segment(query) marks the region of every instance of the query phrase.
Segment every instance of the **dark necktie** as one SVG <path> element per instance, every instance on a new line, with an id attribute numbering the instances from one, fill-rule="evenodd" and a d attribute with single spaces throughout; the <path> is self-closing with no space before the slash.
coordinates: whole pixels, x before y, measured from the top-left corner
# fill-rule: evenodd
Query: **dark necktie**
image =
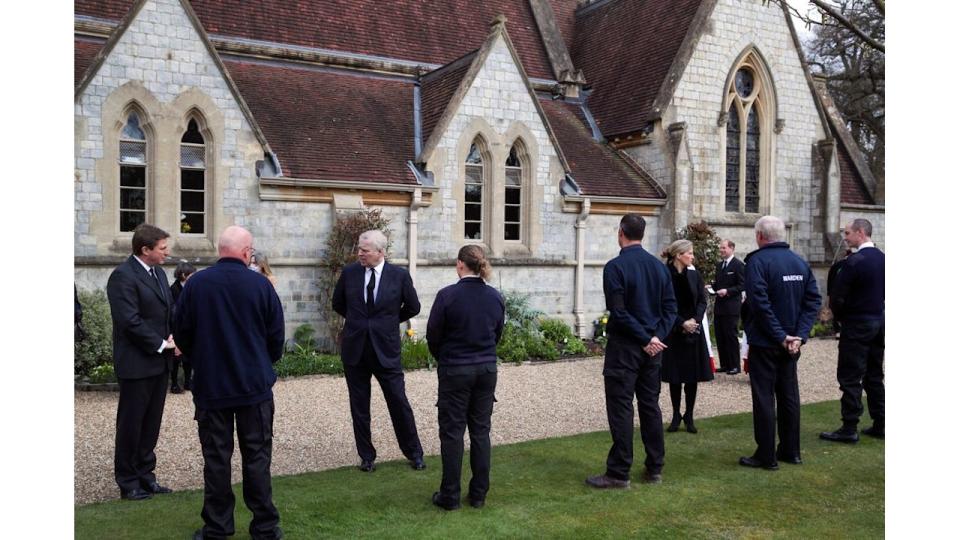
<path id="1" fill-rule="evenodd" d="M 149 272 L 154 279 L 155 282 L 157 286 L 158 290 L 161 294 L 162 297 L 163 295 L 163 288 L 158 276 L 155 271 L 154 268 L 151 267 Z"/>
<path id="2" fill-rule="evenodd" d="M 721 268 L 721 272 L 725 271 L 725 270 L 727 266 L 727 261 L 724 261 Z"/>
<path id="3" fill-rule="evenodd" d="M 370 272 L 370 277 L 366 289 L 366 303 L 368 312 L 372 312 L 374 305 L 374 291 L 376 283 L 376 275 L 375 271 L 371 267 Z"/>

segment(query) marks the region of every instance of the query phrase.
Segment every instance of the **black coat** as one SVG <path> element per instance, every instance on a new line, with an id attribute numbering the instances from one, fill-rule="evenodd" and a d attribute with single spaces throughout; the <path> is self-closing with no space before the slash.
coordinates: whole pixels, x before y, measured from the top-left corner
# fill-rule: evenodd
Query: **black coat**
<path id="1" fill-rule="evenodd" d="M 478 277 L 464 277 L 457 283 L 441 289 L 434 300 L 427 325 L 426 337 L 430 351 L 440 366 L 466 365 L 497 362 L 496 347 L 502 333 L 504 324 L 505 304 L 499 292 Z"/>
<path id="2" fill-rule="evenodd" d="M 167 372 L 167 354 L 157 352 L 172 330 L 172 309 L 173 303 L 168 287 L 166 274 L 160 267 L 154 267 L 160 283 L 149 274 L 135 257 L 131 256 L 111 273 L 107 285 L 107 292 L 113 325 L 113 353 L 116 377 L 123 379 L 137 379 L 155 376 Z"/>
<path id="3" fill-rule="evenodd" d="M 700 332 L 693 334 L 684 333 L 682 324 L 691 317 L 701 326 L 707 306 L 707 301 L 704 283 L 699 273 L 691 266 L 683 271 L 684 285 L 690 291 L 688 296 L 675 289 L 678 305 L 678 314 L 672 330 L 666 342 L 668 347 L 663 353 L 661 376 L 662 381 L 670 383 L 683 383 L 713 380 L 713 374 L 709 361 L 709 355 L 705 335 L 701 327 Z M 676 271 L 669 262 L 668 269 L 672 278 Z M 684 297 L 692 299 L 691 304 L 683 301 Z"/>
<path id="4" fill-rule="evenodd" d="M 211 267 L 196 272 L 184 286 L 177 304 L 174 337 L 179 347 L 190 360 L 193 367 L 192 394 L 197 408 L 207 410 L 254 405 L 272 398 L 272 387 L 276 380 L 272 365 L 282 357 L 284 338 L 284 321 L 282 305 L 275 289 L 264 275 L 250 270 L 240 259 L 224 257 Z"/>
<path id="5" fill-rule="evenodd" d="M 388 263 L 384 263 L 373 312 L 369 314 L 364 299 L 364 281 L 366 269 L 358 263 L 353 263 L 344 268 L 336 284 L 332 300 L 333 310 L 345 318 L 341 344 L 341 359 L 345 365 L 358 365 L 368 336 L 382 366 L 400 368 L 400 351 L 401 345 L 399 324 L 419 314 L 421 307 L 411 277 L 405 269 Z"/>
<path id="6" fill-rule="evenodd" d="M 725 270 L 721 271 L 723 261 L 717 263 L 714 281 L 711 286 L 715 292 L 726 288 L 728 292 L 725 297 L 715 296 L 714 315 L 732 315 L 739 316 L 741 308 L 742 294 L 744 290 L 744 273 L 745 265 L 740 259 L 733 257 Z"/>

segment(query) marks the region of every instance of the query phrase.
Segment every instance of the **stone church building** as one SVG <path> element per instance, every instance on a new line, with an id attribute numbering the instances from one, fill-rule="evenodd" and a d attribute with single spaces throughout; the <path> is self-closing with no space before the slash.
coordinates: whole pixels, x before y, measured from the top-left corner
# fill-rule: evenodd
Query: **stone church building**
<path id="1" fill-rule="evenodd" d="M 423 329 L 436 290 L 457 280 L 452 265 L 459 246 L 474 242 L 488 249 L 495 269 L 493 286 L 531 295 L 533 306 L 570 323 L 583 337 L 591 334 L 590 321 L 603 312 L 602 265 L 618 252 L 615 230 L 622 214 L 637 211 L 649 220 L 644 246 L 655 253 L 668 244 L 675 229 L 702 219 L 736 243 L 739 257 L 754 248 L 752 225 L 764 213 L 784 218 L 792 246 L 823 273 L 838 253 L 843 223 L 864 216 L 875 224 L 875 239 L 883 245 L 883 189 L 872 176 L 823 85 L 811 76 L 789 17 L 776 3 L 750 0 L 75 0 L 75 276 L 80 289 L 104 288 L 109 271 L 129 254 L 132 228 L 145 220 L 169 231 L 172 257 L 206 265 L 215 261 L 217 234 L 232 223 L 248 228 L 274 268 L 290 334 L 301 323 L 324 327 L 326 293 L 320 286 L 326 238 L 338 213 L 378 207 L 391 219 L 391 262 L 408 267 L 424 306 L 413 327 Z"/>

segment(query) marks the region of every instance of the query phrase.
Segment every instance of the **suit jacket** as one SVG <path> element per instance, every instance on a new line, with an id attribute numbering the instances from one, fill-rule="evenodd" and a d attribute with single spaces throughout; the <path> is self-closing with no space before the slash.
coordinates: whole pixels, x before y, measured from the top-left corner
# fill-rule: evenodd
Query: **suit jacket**
<path id="1" fill-rule="evenodd" d="M 137 379 L 159 375 L 167 371 L 167 354 L 157 353 L 158 349 L 171 333 L 172 325 L 172 301 L 165 272 L 159 267 L 154 268 L 160 283 L 147 272 L 133 255 L 112 272 L 107 282 L 107 292 L 113 325 L 113 354 L 116 377 L 123 379 Z"/>
<path id="2" fill-rule="evenodd" d="M 715 297 L 714 316 L 721 315 L 739 315 L 741 310 L 741 300 L 744 289 L 744 273 L 745 265 L 740 259 L 733 257 L 725 270 L 721 271 L 723 261 L 719 262 L 716 267 L 715 278 L 712 284 L 714 292 L 726 288 L 728 292 L 725 297 Z"/>
<path id="3" fill-rule="evenodd" d="M 388 368 L 400 367 L 400 350 L 401 346 L 399 324 L 419 314 L 421 307 L 411 278 L 406 269 L 384 262 L 373 310 L 369 314 L 364 298 L 364 281 L 366 269 L 358 263 L 353 263 L 344 268 L 334 290 L 332 308 L 346 319 L 341 339 L 341 359 L 345 365 L 358 365 L 368 336 L 381 365 Z"/>

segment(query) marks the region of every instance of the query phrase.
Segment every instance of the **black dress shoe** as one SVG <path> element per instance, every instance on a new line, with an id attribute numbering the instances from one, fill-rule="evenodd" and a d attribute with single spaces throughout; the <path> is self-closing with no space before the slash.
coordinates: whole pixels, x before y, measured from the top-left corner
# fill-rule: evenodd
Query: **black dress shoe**
<path id="1" fill-rule="evenodd" d="M 604 474 L 590 477 L 585 480 L 586 484 L 592 487 L 600 489 L 625 489 L 630 487 L 630 481 L 613 478 Z"/>
<path id="2" fill-rule="evenodd" d="M 458 501 L 454 503 L 445 503 L 441 501 L 439 492 L 435 492 L 432 496 L 432 503 L 436 506 L 445 510 L 450 511 L 459 509 L 461 505 Z"/>
<path id="3" fill-rule="evenodd" d="M 469 498 L 468 500 L 470 506 L 477 509 L 482 508 L 485 504 L 485 499 L 477 499 Z"/>
<path id="4" fill-rule="evenodd" d="M 181 394 L 184 392 L 182 388 L 178 386 L 172 386 L 170 390 L 171 393 L 176 394 Z"/>
<path id="5" fill-rule="evenodd" d="M 166 494 L 174 492 L 171 488 L 165 487 L 155 481 L 144 486 L 144 490 L 152 494 Z"/>
<path id="6" fill-rule="evenodd" d="M 761 468 L 774 471 L 779 469 L 779 465 L 775 462 L 771 464 L 765 464 L 756 459 L 752 457 L 742 456 L 739 460 L 739 464 L 742 466 L 754 468 Z"/>
<path id="7" fill-rule="evenodd" d="M 819 434 L 819 438 L 825 440 L 835 442 L 841 442 L 851 444 L 859 442 L 859 435 L 854 431 L 848 431 L 841 428 L 832 432 L 822 432 Z"/>
<path id="8" fill-rule="evenodd" d="M 415 457 L 417 458 L 410 459 L 409 462 L 412 469 L 417 470 L 424 470 L 426 467 L 425 463 L 422 457 Z"/>
<path id="9" fill-rule="evenodd" d="M 862 433 L 869 436 L 880 439 L 885 439 L 885 430 L 874 425 L 868 428 L 862 430 Z"/>
<path id="10" fill-rule="evenodd" d="M 739 368 L 734 368 L 727 371 L 727 374 L 731 375 L 735 375 L 741 373 L 741 369 Z"/>
<path id="11" fill-rule="evenodd" d="M 149 499 L 153 496 L 150 493 L 142 489 L 136 488 L 126 492 L 121 492 L 121 499 L 128 500 L 136 501 Z"/>
<path id="12" fill-rule="evenodd" d="M 641 478 L 641 482 L 647 484 L 662 484 L 662 473 L 651 473 L 649 469 L 644 469 Z"/>
<path id="13" fill-rule="evenodd" d="M 364 472 L 370 472 L 375 471 L 376 467 L 373 460 L 362 460 L 360 466 L 359 464 L 359 469 Z"/>
<path id="14" fill-rule="evenodd" d="M 668 432 L 677 432 L 679 425 L 681 421 L 681 417 L 679 414 L 675 413 L 672 419 L 670 424 L 666 430 Z"/>
<path id="15" fill-rule="evenodd" d="M 800 465 L 803 463 L 801 458 L 798 456 L 793 456 L 789 457 L 778 455 L 777 454 L 777 458 L 779 462 L 785 462 L 789 464 L 796 465 Z"/>

